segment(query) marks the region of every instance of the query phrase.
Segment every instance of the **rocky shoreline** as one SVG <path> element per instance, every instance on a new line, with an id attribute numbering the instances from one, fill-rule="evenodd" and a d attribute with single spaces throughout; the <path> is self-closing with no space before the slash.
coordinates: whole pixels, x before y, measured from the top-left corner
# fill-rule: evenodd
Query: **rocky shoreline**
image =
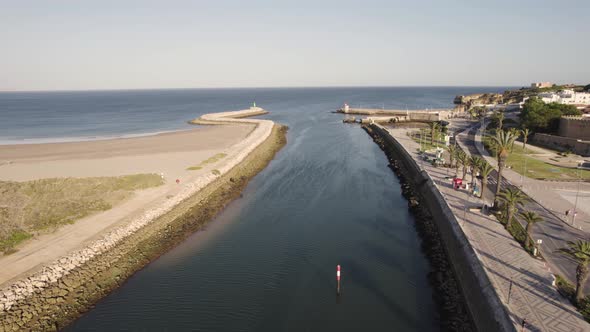
<path id="1" fill-rule="evenodd" d="M 431 270 L 428 276 L 429 281 L 435 290 L 434 297 L 439 316 L 440 327 L 442 331 L 475 331 L 476 329 L 467 307 L 464 296 L 461 291 L 437 227 L 429 210 L 421 204 L 422 198 L 418 192 L 410 174 L 397 159 L 395 151 L 392 147 L 387 145 L 381 137 L 368 126 L 361 127 L 372 137 L 374 141 L 385 153 L 390 163 L 389 165 L 400 181 L 403 196 L 408 200 L 408 206 L 415 218 L 415 226 L 422 241 L 422 249 L 430 264 Z"/>
<path id="2" fill-rule="evenodd" d="M 193 233 L 199 230 L 228 204 L 239 195 L 250 179 L 263 169 L 273 159 L 276 152 L 286 144 L 286 126 L 273 125 L 267 137 L 244 157 L 241 162 L 203 188 L 176 203 L 174 207 L 149 223 L 123 230 L 114 230 L 121 238 L 109 243 L 108 237 L 103 238 L 99 244 L 103 246 L 101 253 L 92 252 L 92 248 L 86 248 L 76 254 L 77 261 L 71 261 L 70 257 L 63 258 L 31 277 L 15 283 L 0 295 L 2 306 L 0 312 L 0 332 L 23 330 L 58 330 L 77 318 L 99 300 L 121 284 L 131 275 Z"/>

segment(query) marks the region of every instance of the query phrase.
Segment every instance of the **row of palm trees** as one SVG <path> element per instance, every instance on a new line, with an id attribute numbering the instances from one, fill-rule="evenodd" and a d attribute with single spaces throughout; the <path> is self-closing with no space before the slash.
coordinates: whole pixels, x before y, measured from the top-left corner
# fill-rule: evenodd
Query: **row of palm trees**
<path id="1" fill-rule="evenodd" d="M 510 229 L 514 218 L 517 214 L 526 224 L 526 232 L 525 246 L 528 251 L 535 245 L 532 236 L 532 231 L 535 224 L 544 221 L 539 215 L 531 211 L 524 211 L 518 212 L 518 208 L 523 206 L 528 198 L 521 190 L 511 187 L 501 190 L 502 172 L 506 165 L 506 161 L 513 149 L 514 143 L 519 136 L 523 134 L 523 148 L 525 150 L 529 133 L 528 127 L 520 131 L 515 128 L 504 131 L 500 125 L 491 142 L 495 152 L 498 166 L 494 199 L 494 207 L 498 209 L 502 201 L 506 219 L 506 228 Z M 576 283 L 574 301 L 579 306 L 584 298 L 583 289 L 589 274 L 590 254 L 590 241 L 579 240 L 575 242 L 567 241 L 568 247 L 560 248 L 558 252 L 573 260 L 577 265 L 576 270 Z M 488 178 L 494 169 L 485 159 L 477 156 L 470 156 L 458 147 L 451 145 L 448 149 L 450 156 L 450 168 L 455 161 L 456 176 L 459 172 L 459 166 L 462 166 L 464 180 L 467 174 L 467 170 L 470 169 L 472 184 L 474 181 L 474 175 L 479 172 L 481 176 L 481 188 L 480 197 L 482 197 L 488 184 Z M 503 117 L 498 122 L 502 123 Z"/>
<path id="2" fill-rule="evenodd" d="M 528 198 L 522 191 L 514 188 L 508 188 L 500 192 L 500 185 L 502 178 L 502 171 L 505 166 L 506 160 L 511 152 L 515 141 L 519 137 L 519 133 L 523 135 L 523 149 L 526 148 L 527 139 L 530 133 L 527 127 L 521 131 L 514 128 L 507 131 L 501 129 L 497 131 L 492 141 L 498 162 L 498 169 L 497 184 L 494 202 L 494 206 L 497 206 L 498 201 L 502 201 L 506 207 L 507 223 L 507 228 L 511 226 L 512 219 L 519 206 L 522 206 Z M 580 305 L 584 298 L 584 294 L 583 289 L 589 274 L 590 252 L 590 241 L 579 240 L 575 242 L 567 241 L 567 247 L 558 249 L 558 252 L 571 259 L 577 264 L 576 271 L 576 283 L 574 300 L 575 304 Z M 530 211 L 524 211 L 519 214 L 527 224 L 526 229 L 527 237 L 525 247 L 530 250 L 530 246 L 534 244 L 531 236 L 534 223 L 542 222 L 542 218 L 535 213 Z"/>
<path id="3" fill-rule="evenodd" d="M 454 155 L 453 159 L 456 159 L 456 165 L 463 165 L 463 179 L 465 179 L 467 169 L 470 168 L 471 172 L 471 179 L 474 183 L 474 174 L 480 173 L 481 179 L 481 188 L 480 197 L 482 197 L 487 186 L 489 177 L 494 168 L 482 158 L 477 156 L 469 156 L 463 151 L 451 145 L 448 150 Z M 522 191 L 512 187 L 508 187 L 498 193 L 497 200 L 503 203 L 504 213 L 506 217 L 506 228 L 511 228 L 515 216 L 519 209 L 529 199 Z M 518 214 L 526 224 L 527 239 L 525 241 L 525 246 L 529 251 L 534 244 L 532 237 L 532 232 L 534 224 L 542 221 L 542 218 L 533 212 L 528 211 Z"/>
<path id="4" fill-rule="evenodd" d="M 450 163 L 449 167 L 455 168 L 456 177 L 459 172 L 459 167 L 462 167 L 462 179 L 465 180 L 468 170 L 471 174 L 471 183 L 475 184 L 475 175 L 479 173 L 481 178 L 481 187 L 480 198 L 488 185 L 488 179 L 494 168 L 484 159 L 478 156 L 470 156 L 458 147 L 454 145 L 449 145 L 448 150 L 450 155 L 449 159 Z"/>
<path id="5" fill-rule="evenodd" d="M 442 134 L 441 135 L 447 131 L 447 127 L 443 125 L 439 122 L 429 122 L 428 124 L 430 131 L 431 146 L 435 144 L 435 140 L 437 140 L 436 135 L 438 133 Z"/>

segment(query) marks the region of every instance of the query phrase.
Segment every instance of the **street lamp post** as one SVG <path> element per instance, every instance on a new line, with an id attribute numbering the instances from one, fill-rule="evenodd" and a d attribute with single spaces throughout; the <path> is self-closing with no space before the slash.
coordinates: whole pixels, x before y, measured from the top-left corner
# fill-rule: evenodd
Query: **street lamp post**
<path id="1" fill-rule="evenodd" d="M 420 129 L 420 152 L 424 151 L 422 149 L 423 130 L 424 129 Z"/>
<path id="2" fill-rule="evenodd" d="M 523 167 L 524 167 L 522 176 L 521 181 L 521 188 L 524 188 L 524 183 L 526 175 L 527 159 L 527 154 L 525 149 L 524 153 L 525 152 L 524 164 Z"/>
<path id="3" fill-rule="evenodd" d="M 508 305 L 510 304 L 510 300 L 512 291 L 513 282 L 512 278 L 510 278 L 510 282 L 509 286 L 508 295 L 507 303 Z"/>
<path id="4" fill-rule="evenodd" d="M 438 135 L 439 137 L 437 130 L 435 130 L 434 133 L 434 139 L 436 148 L 438 148 Z"/>
<path id="5" fill-rule="evenodd" d="M 577 208 L 578 200 L 580 189 L 580 170 L 579 165 L 577 171 L 578 178 L 577 185 L 577 189 L 575 201 L 573 214 L 572 221 L 572 226 L 575 226 L 575 221 L 577 214 Z"/>
<path id="6" fill-rule="evenodd" d="M 423 151 L 422 146 L 422 137 L 424 136 L 423 133 L 423 129 L 420 129 L 420 152 L 419 156 L 421 161 L 420 160 L 421 168 L 423 171 L 424 169 L 424 156 L 422 154 Z"/>

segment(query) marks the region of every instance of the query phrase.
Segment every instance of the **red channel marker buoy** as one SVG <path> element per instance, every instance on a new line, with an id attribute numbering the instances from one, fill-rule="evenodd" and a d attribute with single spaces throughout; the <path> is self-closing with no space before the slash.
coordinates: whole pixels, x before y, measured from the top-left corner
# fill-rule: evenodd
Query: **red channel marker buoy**
<path id="1" fill-rule="evenodd" d="M 341 273 L 341 269 L 340 265 L 337 265 L 337 270 L 336 274 L 337 278 L 337 294 L 340 295 L 340 287 Z"/>

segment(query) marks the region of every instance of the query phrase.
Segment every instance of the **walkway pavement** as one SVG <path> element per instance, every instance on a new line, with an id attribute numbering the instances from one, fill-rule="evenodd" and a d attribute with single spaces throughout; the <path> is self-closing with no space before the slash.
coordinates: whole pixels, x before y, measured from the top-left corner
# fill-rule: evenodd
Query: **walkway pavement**
<path id="1" fill-rule="evenodd" d="M 417 153 L 419 144 L 410 139 L 406 134 L 406 129 L 389 129 L 390 133 L 399 141 L 414 158 L 417 163 L 429 174 L 446 200 L 479 258 L 499 297 L 512 318 L 516 330 L 521 332 L 521 323 L 524 318 L 528 323 L 526 331 L 590 331 L 590 326 L 569 302 L 565 299 L 551 286 L 553 278 L 542 261 L 533 258 L 525 252 L 494 217 L 483 214 L 479 211 L 469 211 L 469 207 L 477 207 L 482 205 L 481 200 L 468 194 L 467 192 L 454 190 L 447 178 L 447 168 L 436 168 L 426 163 L 421 162 Z"/>

